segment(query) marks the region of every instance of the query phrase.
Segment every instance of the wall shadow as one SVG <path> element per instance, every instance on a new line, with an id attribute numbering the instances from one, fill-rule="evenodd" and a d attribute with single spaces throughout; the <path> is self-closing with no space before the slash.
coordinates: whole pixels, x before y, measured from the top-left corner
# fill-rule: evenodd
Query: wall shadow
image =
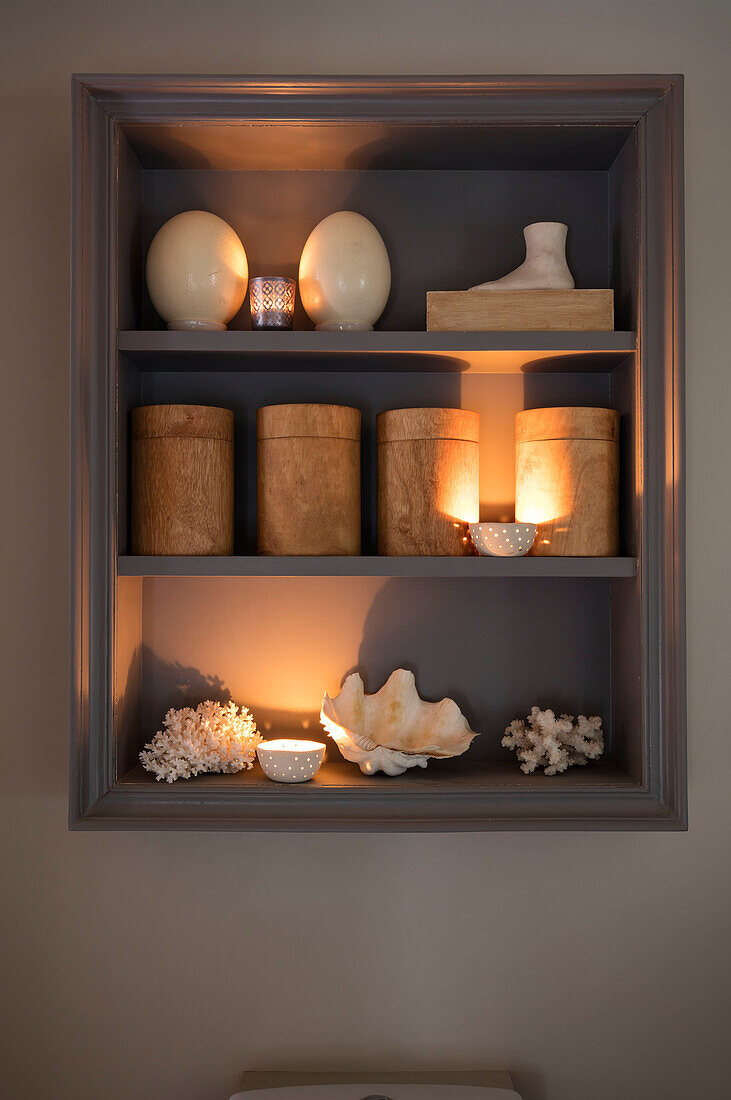
<path id="1" fill-rule="evenodd" d="M 162 660 L 147 646 L 143 646 L 141 651 L 142 667 L 142 691 L 143 699 L 154 687 L 154 696 L 169 700 L 166 707 L 194 707 L 209 699 L 223 703 L 229 702 L 232 697 L 229 689 L 221 678 L 213 674 L 206 673 L 193 666 L 186 666 L 178 662 L 167 662 Z"/>
<path id="2" fill-rule="evenodd" d="M 223 703 L 231 701 L 249 707 L 262 737 L 275 736 L 304 737 L 325 741 L 326 737 L 315 715 L 310 711 L 257 706 L 250 706 L 246 698 L 234 698 L 226 682 L 220 677 L 194 666 L 162 660 L 148 645 L 137 647 L 129 664 L 126 684 L 118 697 L 115 709 L 116 773 L 121 776 L 137 765 L 140 752 L 162 726 L 164 716 L 170 708 L 195 707 L 208 699 Z"/>
<path id="3" fill-rule="evenodd" d="M 140 751 L 162 726 L 164 716 L 169 708 L 194 707 L 208 699 L 224 703 L 232 700 L 231 692 L 219 676 L 206 673 L 193 666 L 186 666 L 178 662 L 166 662 L 159 658 L 149 646 L 144 645 L 137 648 L 129 665 L 125 687 L 118 696 L 115 711 L 116 773 L 118 777 L 137 765 Z"/>
<path id="4" fill-rule="evenodd" d="M 141 724 L 141 691 L 142 647 L 137 645 L 132 653 L 127 665 L 127 673 L 124 688 L 116 695 L 114 711 L 115 760 L 115 774 L 118 778 L 132 768 L 138 761 L 138 754 L 143 744 L 139 743 Z"/>
<path id="5" fill-rule="evenodd" d="M 534 703 L 572 713 L 609 714 L 609 587 L 600 580 L 498 578 L 475 581 L 468 579 L 391 579 L 377 594 L 365 622 L 357 665 L 369 692 L 377 691 L 395 668 L 403 667 L 414 671 L 420 696 L 433 701 L 448 695 L 456 701 L 474 729 L 482 734 L 469 750 L 476 758 L 492 760 L 505 758 L 500 741 L 509 720 L 527 714 Z"/>

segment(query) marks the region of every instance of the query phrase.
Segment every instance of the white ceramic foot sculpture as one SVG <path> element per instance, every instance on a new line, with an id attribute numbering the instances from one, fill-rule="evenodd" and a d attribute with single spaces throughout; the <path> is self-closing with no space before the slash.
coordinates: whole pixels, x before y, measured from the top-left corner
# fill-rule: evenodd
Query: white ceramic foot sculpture
<path id="1" fill-rule="evenodd" d="M 539 222 L 528 225 L 523 229 L 526 245 L 526 259 L 521 265 L 500 279 L 473 286 L 471 290 L 503 289 L 508 290 L 553 289 L 574 289 L 575 283 L 567 263 L 565 250 L 568 227 L 563 223 Z"/>

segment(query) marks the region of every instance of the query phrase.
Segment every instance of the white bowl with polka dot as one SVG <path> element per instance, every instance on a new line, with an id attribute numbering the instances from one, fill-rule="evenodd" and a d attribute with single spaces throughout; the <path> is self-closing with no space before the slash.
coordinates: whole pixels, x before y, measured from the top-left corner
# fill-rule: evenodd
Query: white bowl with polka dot
<path id="1" fill-rule="evenodd" d="M 522 523 L 473 523 L 469 524 L 472 541 L 479 554 L 498 557 L 516 557 L 525 555 L 531 548 L 535 540 L 537 529 L 536 524 Z"/>
<path id="2" fill-rule="evenodd" d="M 273 781 L 288 783 L 296 783 L 310 780 L 318 771 L 324 758 L 326 747 L 323 743 L 311 741 L 288 739 L 279 739 L 260 742 L 256 750 L 258 760 L 265 775 Z"/>

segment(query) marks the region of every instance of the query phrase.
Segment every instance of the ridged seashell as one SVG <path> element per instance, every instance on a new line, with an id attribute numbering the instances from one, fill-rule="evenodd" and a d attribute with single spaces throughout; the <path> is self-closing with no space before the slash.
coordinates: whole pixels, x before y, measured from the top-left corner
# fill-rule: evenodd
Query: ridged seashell
<path id="1" fill-rule="evenodd" d="M 345 758 L 358 764 L 364 775 L 382 771 L 389 775 L 400 775 L 409 768 L 417 766 L 424 768 L 431 757 L 453 757 L 465 752 L 476 735 L 455 702 L 447 697 L 436 704 L 422 700 L 418 694 L 413 673 L 403 669 L 395 670 L 380 690 L 372 695 L 366 695 L 360 674 L 354 672 L 346 679 L 339 694 L 331 699 L 327 693 L 323 698 L 320 721 Z"/>

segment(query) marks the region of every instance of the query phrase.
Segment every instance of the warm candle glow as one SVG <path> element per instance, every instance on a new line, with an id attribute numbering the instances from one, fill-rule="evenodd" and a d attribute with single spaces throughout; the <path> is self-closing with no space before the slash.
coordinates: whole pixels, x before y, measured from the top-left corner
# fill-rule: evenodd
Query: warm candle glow
<path id="1" fill-rule="evenodd" d="M 324 747 L 323 743 L 314 741 L 287 739 L 282 738 L 260 742 L 259 747 L 271 751 L 290 751 L 299 753 L 322 749 Z"/>
<path id="2" fill-rule="evenodd" d="M 436 503 L 439 513 L 452 521 L 455 527 L 479 521 L 479 494 L 476 480 L 472 481 L 464 476 L 458 476 L 444 464 L 445 468 L 439 471 L 439 479 L 436 486 Z"/>
<path id="3" fill-rule="evenodd" d="M 279 782 L 291 783 L 307 781 L 316 774 L 324 758 L 326 747 L 323 743 L 314 741 L 282 738 L 261 742 L 257 747 L 257 757 L 264 773 L 269 779 Z"/>
<path id="4" fill-rule="evenodd" d="M 523 492 L 520 499 L 516 501 L 516 522 L 539 524 L 555 522 L 562 516 L 563 503 L 559 498 L 559 489 L 552 484 L 542 488 L 533 487 L 529 492 Z"/>
<path id="5" fill-rule="evenodd" d="M 559 556 L 612 556 L 618 553 L 619 539 L 618 501 L 619 491 L 619 463 L 618 438 L 620 417 L 618 411 L 599 407 L 565 406 L 523 410 L 516 414 L 516 486 L 515 513 L 517 521 L 534 523 L 539 527 L 533 554 Z"/>

